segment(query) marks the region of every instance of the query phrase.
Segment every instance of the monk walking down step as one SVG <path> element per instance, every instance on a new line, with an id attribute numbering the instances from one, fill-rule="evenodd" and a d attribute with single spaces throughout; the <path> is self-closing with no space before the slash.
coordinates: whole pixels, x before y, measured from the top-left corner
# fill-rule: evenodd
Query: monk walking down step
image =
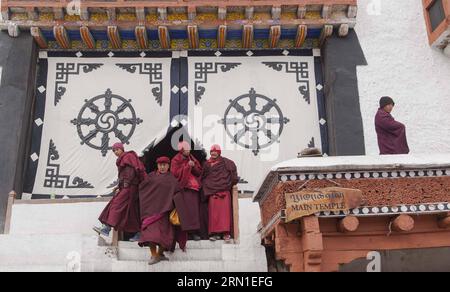
<path id="1" fill-rule="evenodd" d="M 101 235 L 108 236 L 112 228 L 120 232 L 133 233 L 137 234 L 140 230 L 139 201 L 138 190 L 138 186 L 146 175 L 145 168 L 138 156 L 134 151 L 126 152 L 122 143 L 117 143 L 113 145 L 113 152 L 118 157 L 116 163 L 118 170 L 119 183 L 115 195 L 103 211 L 98 220 L 103 224 L 103 228 L 94 227 L 94 230 Z"/>
<path id="2" fill-rule="evenodd" d="M 210 152 L 211 158 L 205 163 L 202 182 L 204 194 L 209 198 L 209 232 L 211 241 L 219 240 L 223 238 L 227 243 L 231 242 L 232 220 L 233 216 L 232 205 L 232 189 L 239 181 L 236 166 L 234 162 L 222 156 L 222 152 L 219 145 L 213 145 Z"/>
<path id="3" fill-rule="evenodd" d="M 163 260 L 169 260 L 164 256 L 164 251 L 168 251 L 172 249 L 174 238 L 174 232 L 172 224 L 170 223 L 169 216 L 175 207 L 173 202 L 176 194 L 180 191 L 178 180 L 169 172 L 170 164 L 170 159 L 167 157 L 162 157 L 157 160 L 157 171 L 149 174 L 145 180 L 141 183 L 139 187 L 140 209 L 142 222 L 140 239 L 139 244 L 142 247 L 146 246 L 150 247 L 151 255 L 150 265 L 153 265 Z"/>
<path id="4" fill-rule="evenodd" d="M 171 172 L 178 179 L 182 191 L 175 199 L 175 204 L 180 218 L 182 231 L 190 233 L 195 241 L 202 240 L 199 235 L 200 225 L 200 193 L 201 185 L 200 181 L 202 172 L 202 168 L 199 162 L 191 153 L 191 147 L 189 143 L 185 142 L 181 142 L 178 146 L 179 153 L 172 159 Z"/>

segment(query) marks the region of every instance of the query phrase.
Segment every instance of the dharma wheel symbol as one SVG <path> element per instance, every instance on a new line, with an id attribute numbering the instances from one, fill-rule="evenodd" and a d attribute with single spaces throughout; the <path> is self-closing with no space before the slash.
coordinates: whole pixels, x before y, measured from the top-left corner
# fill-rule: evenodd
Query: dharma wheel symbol
<path id="1" fill-rule="evenodd" d="M 280 107 L 278 105 L 276 99 L 271 99 L 263 95 L 259 94 L 252 88 L 249 93 L 238 97 L 234 100 L 230 100 L 230 104 L 226 111 L 222 121 L 229 136 L 235 143 L 247 149 L 251 149 L 256 157 L 261 150 L 269 147 L 276 142 L 279 142 L 279 139 L 283 132 L 285 125 L 291 121 L 288 118 L 284 117 Z"/>
<path id="2" fill-rule="evenodd" d="M 136 117 L 136 113 L 131 104 L 132 99 L 128 100 L 120 96 L 112 94 L 112 92 L 109 88 L 105 93 L 89 100 L 85 100 L 85 104 L 80 111 L 78 117 L 70 122 L 75 125 L 82 145 L 86 144 L 93 149 L 100 150 L 103 156 L 106 156 L 107 152 L 112 149 L 111 138 L 115 141 L 120 140 L 123 144 L 128 144 L 135 131 L 137 125 L 141 124 L 143 120 Z"/>

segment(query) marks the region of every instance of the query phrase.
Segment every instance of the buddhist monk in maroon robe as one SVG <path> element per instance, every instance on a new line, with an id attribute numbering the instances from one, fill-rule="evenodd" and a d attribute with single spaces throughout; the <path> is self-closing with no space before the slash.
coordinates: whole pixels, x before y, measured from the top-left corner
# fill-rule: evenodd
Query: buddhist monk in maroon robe
<path id="1" fill-rule="evenodd" d="M 108 236 L 112 227 L 118 231 L 129 233 L 138 233 L 140 230 L 139 202 L 138 189 L 140 182 L 146 177 L 145 167 L 135 152 L 125 152 L 123 144 L 117 142 L 113 147 L 113 151 L 118 158 L 116 162 L 118 173 L 119 183 L 115 195 L 100 215 L 99 220 L 104 225 L 103 228 L 94 227 L 94 230 L 100 234 Z"/>
<path id="2" fill-rule="evenodd" d="M 194 240 L 201 240 L 200 236 L 198 235 L 200 227 L 200 197 L 201 181 L 202 167 L 198 160 L 191 154 L 191 148 L 188 142 L 183 142 L 179 144 L 179 153 L 172 159 L 171 170 L 172 174 L 178 179 L 182 190 L 179 195 L 176 196 L 175 203 L 181 222 L 181 231 L 190 233 L 192 235 Z"/>
<path id="3" fill-rule="evenodd" d="M 223 238 L 227 242 L 231 242 L 232 222 L 233 215 L 232 206 L 232 189 L 239 181 L 236 165 L 233 161 L 221 156 L 221 149 L 219 145 L 214 145 L 211 149 L 211 157 L 204 165 L 202 180 L 203 190 L 204 194 L 209 198 L 209 228 L 210 240 L 215 241 Z"/>
<path id="4" fill-rule="evenodd" d="M 139 186 L 140 210 L 142 222 L 140 239 L 139 244 L 141 247 L 146 246 L 150 246 L 151 256 L 150 265 L 156 264 L 162 260 L 168 260 L 164 255 L 164 251 L 171 251 L 174 241 L 174 230 L 169 218 L 170 213 L 175 209 L 174 202 L 175 195 L 180 191 L 178 180 L 169 172 L 170 160 L 168 157 L 162 157 L 157 160 L 158 170 L 150 174 Z"/>
<path id="5" fill-rule="evenodd" d="M 375 120 L 375 125 L 377 134 L 379 149 L 381 155 L 396 154 L 409 154 L 409 149 L 406 134 L 406 129 L 405 125 L 397 121 L 392 117 L 391 113 L 393 109 L 395 104 L 391 97 L 382 97 L 380 101 L 380 107 L 376 115 Z"/>

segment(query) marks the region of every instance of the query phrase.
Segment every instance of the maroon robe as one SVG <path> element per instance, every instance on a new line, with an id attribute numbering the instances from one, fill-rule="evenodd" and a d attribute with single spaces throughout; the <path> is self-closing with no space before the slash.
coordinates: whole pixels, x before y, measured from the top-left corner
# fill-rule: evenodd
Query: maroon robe
<path id="1" fill-rule="evenodd" d="M 140 210 L 142 222 L 141 235 L 139 245 L 142 246 L 147 246 L 151 243 L 161 245 L 165 250 L 169 250 L 172 248 L 174 240 L 174 232 L 173 227 L 169 220 L 170 213 L 175 207 L 173 201 L 175 196 L 180 190 L 178 181 L 171 173 L 161 174 L 157 172 L 153 172 L 139 185 Z"/>
<path id="2" fill-rule="evenodd" d="M 396 154 L 409 154 L 409 149 L 406 134 L 406 129 L 405 125 L 399 122 L 395 121 L 391 114 L 387 112 L 382 109 L 379 109 L 376 115 L 375 119 L 375 123 L 376 131 L 378 139 L 378 143 L 381 155 Z"/>
<path id="3" fill-rule="evenodd" d="M 117 159 L 116 164 L 118 168 L 119 186 L 119 191 L 111 200 L 105 208 L 99 218 L 100 222 L 113 228 L 118 231 L 130 233 L 136 233 L 140 231 L 139 201 L 138 190 L 138 185 L 145 177 L 145 167 L 135 152 L 125 152 Z"/>
<path id="4" fill-rule="evenodd" d="M 203 175 L 203 191 L 205 196 L 209 197 L 209 233 L 212 234 L 231 233 L 232 229 L 232 220 L 233 216 L 232 203 L 232 189 L 239 181 L 236 165 L 233 161 L 223 157 L 219 157 L 218 159 L 210 159 L 205 163 Z"/>
<path id="5" fill-rule="evenodd" d="M 201 186 L 200 179 L 202 172 L 202 168 L 199 162 L 191 155 L 189 157 L 185 157 L 181 152 L 172 159 L 171 170 L 172 174 L 178 179 L 182 191 L 176 195 L 174 200 L 176 208 L 180 217 L 181 225 L 181 229 L 184 231 L 198 231 L 200 228 L 200 193 L 199 193 Z M 196 165 L 193 167 L 189 166 L 189 161 L 193 161 Z"/>

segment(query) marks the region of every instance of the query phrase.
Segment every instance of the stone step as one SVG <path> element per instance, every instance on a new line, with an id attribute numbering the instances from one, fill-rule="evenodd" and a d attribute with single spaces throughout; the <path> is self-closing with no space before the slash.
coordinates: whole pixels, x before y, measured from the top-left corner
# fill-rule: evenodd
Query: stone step
<path id="1" fill-rule="evenodd" d="M 197 261 L 222 260 L 222 249 L 189 249 L 185 252 L 181 251 L 182 250 L 177 250 L 173 253 L 166 252 L 165 254 L 170 260 L 177 261 Z M 150 257 L 150 252 L 148 246 L 143 248 L 135 249 L 120 248 L 118 251 L 118 259 L 122 261 L 148 261 Z"/>
<path id="2" fill-rule="evenodd" d="M 213 242 L 208 240 L 204 240 L 200 241 L 188 241 L 187 244 L 187 249 L 213 249 L 217 248 L 218 249 L 222 248 L 223 245 L 225 245 L 224 241 L 217 241 Z M 137 244 L 137 243 L 132 242 L 123 241 L 119 242 L 119 248 L 140 248 Z"/>
<path id="3" fill-rule="evenodd" d="M 115 272 L 267 272 L 267 267 L 261 264 L 257 261 L 180 261 L 161 262 L 155 265 L 149 266 L 147 262 L 139 261 L 113 261 L 112 266 L 112 271 Z"/>
<path id="4" fill-rule="evenodd" d="M 223 259 L 222 252 L 222 243 L 218 242 L 201 241 L 201 242 L 188 242 L 186 253 L 178 249 L 173 253 L 167 252 L 166 255 L 171 261 L 176 261 L 180 262 L 185 261 L 219 261 Z M 136 243 L 122 242 L 119 244 L 118 255 L 118 259 L 122 261 L 143 261 L 147 262 L 150 258 L 150 252 L 148 247 L 141 248 Z"/>
<path id="5" fill-rule="evenodd" d="M 13 272 L 67 272 L 67 268 L 66 266 L 62 266 L 54 265 L 56 266 L 50 265 L 32 265 L 34 266 L 27 265 L 24 265 L 20 266 L 0 266 L 0 272 L 8 272 L 6 273 Z"/>

